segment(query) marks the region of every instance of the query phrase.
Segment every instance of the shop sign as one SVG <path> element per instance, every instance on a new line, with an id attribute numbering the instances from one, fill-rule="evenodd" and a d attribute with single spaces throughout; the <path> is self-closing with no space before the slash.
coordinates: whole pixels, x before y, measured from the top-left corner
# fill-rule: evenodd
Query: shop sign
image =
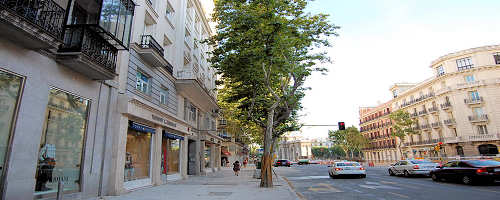
<path id="1" fill-rule="evenodd" d="M 155 129 L 152 128 L 144 125 L 142 125 L 132 121 L 129 121 L 129 128 L 130 128 L 137 131 L 147 133 L 153 133 L 153 134 L 155 133 Z"/>
<path id="2" fill-rule="evenodd" d="M 152 117 L 152 119 L 163 124 L 168 125 L 166 126 L 176 127 L 176 123 L 173 122 L 160 117 L 153 114 Z"/>

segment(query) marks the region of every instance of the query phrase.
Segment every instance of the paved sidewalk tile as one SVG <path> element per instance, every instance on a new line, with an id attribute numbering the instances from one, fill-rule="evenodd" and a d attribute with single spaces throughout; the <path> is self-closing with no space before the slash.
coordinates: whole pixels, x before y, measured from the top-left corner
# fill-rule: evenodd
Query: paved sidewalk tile
<path id="1" fill-rule="evenodd" d="M 184 200 L 193 200 L 197 199 L 204 200 L 265 200 L 269 199 L 276 200 L 290 200 L 297 199 L 296 194 L 292 192 L 286 182 L 280 178 L 275 178 L 274 181 L 275 186 L 272 188 L 259 188 L 260 179 L 256 179 L 252 178 L 255 169 L 254 167 L 242 168 L 239 176 L 235 176 L 231 168 L 223 168 L 218 172 L 212 173 L 206 176 L 191 176 L 186 180 L 182 180 L 159 186 L 137 190 L 120 196 L 112 196 L 104 197 L 105 200 L 165 200 L 169 199 Z"/>

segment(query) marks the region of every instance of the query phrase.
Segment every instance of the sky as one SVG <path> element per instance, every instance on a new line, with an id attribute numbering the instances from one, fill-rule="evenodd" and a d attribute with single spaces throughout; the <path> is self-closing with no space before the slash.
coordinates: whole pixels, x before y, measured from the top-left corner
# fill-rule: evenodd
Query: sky
<path id="1" fill-rule="evenodd" d="M 330 14 L 329 20 L 336 25 L 342 27 L 338 31 L 339 36 L 331 39 L 334 45 L 326 50 L 334 63 L 323 66 L 329 69 L 328 75 L 314 74 L 307 80 L 305 86 L 313 88 L 306 93 L 302 103 L 304 108 L 301 112 L 300 122 L 304 124 L 336 124 L 340 121 L 344 121 L 347 127 L 353 125 L 359 128 L 359 107 L 374 106 L 390 100 L 391 96 L 389 89 L 392 84 L 400 82 L 407 82 L 414 83 L 422 81 L 434 75 L 434 71 L 429 67 L 431 62 L 439 57 L 457 51 L 487 45 L 500 44 L 500 0 L 341 0 L 315 0 L 310 3 L 307 10 L 313 14 L 318 13 Z M 338 127 L 303 127 L 301 131 L 303 136 L 309 138 L 327 137 L 328 130 L 336 130 Z"/>

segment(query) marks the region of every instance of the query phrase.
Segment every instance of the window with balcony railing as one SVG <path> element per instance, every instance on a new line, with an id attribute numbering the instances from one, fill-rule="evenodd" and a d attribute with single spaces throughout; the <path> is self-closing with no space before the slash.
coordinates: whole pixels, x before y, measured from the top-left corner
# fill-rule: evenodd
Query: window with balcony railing
<path id="1" fill-rule="evenodd" d="M 167 6 L 165 14 L 166 18 L 173 24 L 174 21 L 175 11 L 170 3 L 170 2 L 167 1 Z"/>
<path id="2" fill-rule="evenodd" d="M 495 64 L 500 64 L 500 52 L 498 52 L 493 55 L 494 56 Z"/>
<path id="3" fill-rule="evenodd" d="M 459 59 L 456 60 L 458 71 L 460 71 L 473 68 L 474 67 L 472 61 L 471 57 L 468 57 Z"/>
<path id="4" fill-rule="evenodd" d="M 445 74 L 445 72 L 443 66 L 442 65 L 438 67 L 437 68 L 437 76 L 441 76 Z"/>

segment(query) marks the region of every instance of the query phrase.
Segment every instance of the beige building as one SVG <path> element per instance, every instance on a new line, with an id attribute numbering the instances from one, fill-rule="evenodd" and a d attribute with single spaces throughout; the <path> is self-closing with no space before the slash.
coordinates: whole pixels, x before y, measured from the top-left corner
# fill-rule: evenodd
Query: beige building
<path id="1" fill-rule="evenodd" d="M 312 157 L 312 141 L 308 139 L 306 139 L 300 136 L 295 136 L 287 135 L 289 136 L 284 136 L 278 144 L 278 147 L 276 153 L 276 158 L 279 159 L 286 159 L 292 161 L 298 161 L 298 159 L 311 159 Z"/>
<path id="2" fill-rule="evenodd" d="M 436 75 L 418 84 L 395 84 L 391 88 L 394 98 L 389 102 L 393 110 L 403 109 L 409 112 L 417 122 L 415 129 L 418 133 L 407 137 L 402 144 L 403 157 L 415 158 L 420 157 L 436 157 L 494 155 L 498 154 L 498 145 L 500 145 L 500 44 L 469 49 L 460 51 L 443 56 L 432 62 L 430 67 L 434 70 Z M 443 144 L 439 152 L 434 151 L 434 147 L 439 144 Z M 368 156 L 367 159 L 375 159 Z"/>

